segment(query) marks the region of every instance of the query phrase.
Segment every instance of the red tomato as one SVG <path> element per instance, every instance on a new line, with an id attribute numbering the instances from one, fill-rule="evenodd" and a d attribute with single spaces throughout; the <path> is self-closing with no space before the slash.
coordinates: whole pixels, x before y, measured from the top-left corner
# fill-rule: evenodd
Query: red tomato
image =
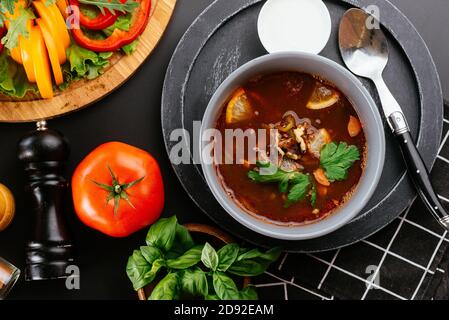
<path id="1" fill-rule="evenodd" d="M 120 142 L 111 142 L 99 146 L 88 155 L 77 167 L 72 178 L 72 192 L 75 210 L 78 216 L 83 223 L 108 235 L 115 237 L 125 237 L 155 222 L 161 214 L 164 204 L 164 193 L 162 177 L 158 164 L 150 154 L 142 150 Z"/>

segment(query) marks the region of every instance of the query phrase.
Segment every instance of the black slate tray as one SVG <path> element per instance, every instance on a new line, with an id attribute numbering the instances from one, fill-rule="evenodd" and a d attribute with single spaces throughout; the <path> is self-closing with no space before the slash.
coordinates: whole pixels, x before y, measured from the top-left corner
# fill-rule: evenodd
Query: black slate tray
<path id="1" fill-rule="evenodd" d="M 198 140 L 193 131 L 193 121 L 200 121 L 210 98 L 222 81 L 233 71 L 246 62 L 267 53 L 258 40 L 256 22 L 263 0 L 215 0 L 195 21 L 183 36 L 171 60 L 166 76 L 162 99 L 162 126 L 166 147 L 169 154 L 173 146 L 179 143 L 179 138 L 169 138 L 173 130 L 182 128 L 189 132 L 184 137 L 192 146 Z M 384 73 L 385 81 L 402 107 L 427 167 L 431 168 L 436 157 L 441 138 L 443 119 L 443 99 L 438 75 L 434 63 L 424 42 L 408 19 L 394 6 L 386 0 L 344 0 L 325 2 L 330 11 L 333 29 L 329 42 L 321 54 L 343 65 L 338 49 L 338 24 L 344 12 L 351 7 L 365 8 L 373 4 L 379 8 L 380 20 L 388 38 L 390 49 L 389 63 Z M 282 245 L 287 251 L 298 252 L 325 251 L 348 245 L 367 237 L 387 225 L 412 203 L 416 194 L 405 168 L 400 151 L 384 120 L 387 143 L 385 167 L 377 190 L 365 209 L 347 225 L 333 233 L 317 239 L 302 241 L 282 241 L 263 236 L 241 225 L 223 210 L 211 193 L 203 177 L 200 165 L 188 164 L 173 165 L 176 174 L 193 201 L 220 226 L 242 239 L 264 247 Z M 379 99 L 374 87 L 369 81 L 359 78 L 380 107 Z"/>

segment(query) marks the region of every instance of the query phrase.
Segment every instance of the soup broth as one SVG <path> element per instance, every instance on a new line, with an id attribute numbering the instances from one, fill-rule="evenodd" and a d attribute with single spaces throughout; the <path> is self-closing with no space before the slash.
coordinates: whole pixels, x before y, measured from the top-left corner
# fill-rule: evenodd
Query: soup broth
<path id="1" fill-rule="evenodd" d="M 244 164 L 237 164 L 235 147 L 223 155 L 223 162 L 216 165 L 218 175 L 224 188 L 232 199 L 248 213 L 275 223 L 300 224 L 316 221 L 330 214 L 347 200 L 357 185 L 362 173 L 366 156 L 366 143 L 364 133 L 357 114 L 350 102 L 335 86 L 311 74 L 295 72 L 282 72 L 257 77 L 249 81 L 236 91 L 225 105 L 217 122 L 216 127 L 224 138 L 226 129 L 255 129 L 268 129 L 275 130 L 275 141 L 279 159 L 277 163 L 268 163 L 269 152 L 257 152 L 258 164 L 250 163 L 246 150 Z M 276 166 L 277 174 L 269 179 L 260 176 L 261 166 Z M 233 156 L 234 164 L 224 164 L 224 158 Z M 222 150 L 226 150 L 225 139 L 222 139 Z M 265 151 L 270 149 L 265 145 Z"/>

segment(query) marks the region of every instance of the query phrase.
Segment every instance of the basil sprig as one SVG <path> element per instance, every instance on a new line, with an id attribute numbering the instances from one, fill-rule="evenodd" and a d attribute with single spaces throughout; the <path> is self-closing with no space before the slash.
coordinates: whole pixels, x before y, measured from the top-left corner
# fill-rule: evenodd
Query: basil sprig
<path id="1" fill-rule="evenodd" d="M 156 279 L 161 279 L 155 286 L 149 298 L 151 300 L 171 300 L 186 297 L 199 297 L 209 300 L 257 300 L 257 294 L 255 287 L 249 286 L 239 291 L 234 281 L 235 276 L 255 276 L 264 272 L 270 264 L 278 259 L 281 252 L 281 248 L 274 248 L 264 252 L 257 249 L 248 250 L 235 243 L 228 244 L 217 250 L 208 243 L 196 245 L 187 229 L 178 224 L 176 216 L 161 219 L 150 228 L 146 238 L 146 246 L 142 246 L 129 257 L 126 269 L 127 274 L 132 283 L 135 290 L 142 288 L 151 283 Z M 165 277 L 157 276 L 165 270 Z"/>

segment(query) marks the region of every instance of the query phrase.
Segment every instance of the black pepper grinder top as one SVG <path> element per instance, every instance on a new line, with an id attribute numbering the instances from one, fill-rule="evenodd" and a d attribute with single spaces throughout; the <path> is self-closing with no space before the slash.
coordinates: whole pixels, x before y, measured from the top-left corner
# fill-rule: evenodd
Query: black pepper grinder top
<path id="1" fill-rule="evenodd" d="M 74 264 L 73 247 L 67 226 L 65 204 L 68 187 L 68 183 L 63 174 L 66 162 L 69 156 L 69 146 L 67 141 L 60 132 L 46 128 L 46 121 L 39 121 L 37 125 L 37 130 L 27 133 L 18 143 L 18 158 L 23 164 L 28 180 L 26 188 L 31 195 L 34 211 L 33 231 L 30 239 L 26 246 L 26 267 L 25 274 L 26 280 L 39 280 L 63 278 L 67 277 L 67 266 Z"/>

